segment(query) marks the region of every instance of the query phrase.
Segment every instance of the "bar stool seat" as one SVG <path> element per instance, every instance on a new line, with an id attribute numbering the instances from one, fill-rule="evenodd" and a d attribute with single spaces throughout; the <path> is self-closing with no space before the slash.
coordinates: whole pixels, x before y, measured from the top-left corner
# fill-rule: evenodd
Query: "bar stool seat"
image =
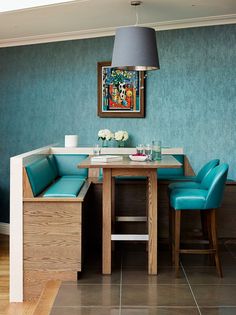
<path id="1" fill-rule="evenodd" d="M 204 178 L 199 189 L 194 189 L 187 188 L 183 189 L 173 189 L 170 195 L 170 231 L 170 242 L 172 254 L 172 261 L 175 265 L 176 276 L 178 276 L 179 266 L 179 258 L 180 254 L 209 254 L 214 256 L 216 268 L 219 276 L 222 277 L 222 269 L 219 255 L 218 246 L 216 222 L 216 209 L 220 207 L 223 197 L 224 189 L 228 171 L 228 164 L 222 164 L 212 169 Z M 209 240 L 209 249 L 186 249 L 180 248 L 180 239 L 181 217 L 182 212 L 190 211 L 191 210 L 201 210 L 199 211 L 207 216 L 207 225 Z"/>
<path id="2" fill-rule="evenodd" d="M 207 197 L 208 191 L 204 189 L 191 189 L 187 188 L 185 189 L 174 189 L 170 197 L 170 202 L 173 208 L 175 209 L 188 210 L 190 209 L 195 210 L 199 210 L 204 209 Z"/>

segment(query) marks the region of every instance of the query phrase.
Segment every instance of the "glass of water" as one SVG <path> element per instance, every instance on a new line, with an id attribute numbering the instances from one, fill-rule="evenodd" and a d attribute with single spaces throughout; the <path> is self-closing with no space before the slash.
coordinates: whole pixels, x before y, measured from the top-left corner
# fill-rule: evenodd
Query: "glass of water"
<path id="1" fill-rule="evenodd" d="M 162 159 L 161 148 L 161 141 L 153 141 L 153 146 L 152 150 L 153 148 L 152 154 L 154 162 L 156 160 L 160 160 Z"/>
<path id="2" fill-rule="evenodd" d="M 99 144 L 95 144 L 97 145 L 94 145 L 93 149 L 93 153 L 96 157 L 97 156 L 101 154 L 101 146 L 100 148 Z"/>
<path id="3" fill-rule="evenodd" d="M 137 154 L 141 154 L 140 155 L 144 153 L 144 145 L 142 144 L 140 144 L 136 146 L 136 147 Z"/>
<path id="4" fill-rule="evenodd" d="M 147 156 L 147 160 L 150 161 L 152 160 L 152 148 L 151 144 L 147 144 L 145 147 L 145 153 Z"/>

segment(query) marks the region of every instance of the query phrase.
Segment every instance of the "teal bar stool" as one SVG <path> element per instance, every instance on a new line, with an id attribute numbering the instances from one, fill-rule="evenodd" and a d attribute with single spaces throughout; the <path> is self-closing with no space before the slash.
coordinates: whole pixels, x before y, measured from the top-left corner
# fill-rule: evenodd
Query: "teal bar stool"
<path id="1" fill-rule="evenodd" d="M 210 161 L 203 166 L 198 173 L 197 176 L 192 176 L 186 177 L 186 180 L 184 181 L 171 183 L 168 187 L 169 191 L 172 191 L 173 189 L 182 188 L 199 188 L 201 183 L 206 175 L 215 167 L 218 165 L 219 165 L 220 161 L 219 159 L 214 159 Z"/>
<path id="2" fill-rule="evenodd" d="M 212 169 L 218 165 L 219 165 L 220 161 L 219 159 L 213 159 L 204 165 L 200 170 L 197 175 L 198 176 L 187 177 L 185 181 L 171 183 L 168 187 L 168 195 L 170 195 L 171 191 L 174 189 L 196 188 L 200 188 L 201 184 L 201 183 L 205 177 Z M 208 232 L 207 229 L 207 222 L 206 224 L 205 216 L 201 214 L 201 220 L 202 230 L 205 237 L 207 237 Z M 171 212 L 169 208 L 169 230 L 171 227 L 171 223 L 170 225 L 171 217 Z M 170 231 L 169 234 L 171 233 Z"/>
<path id="3" fill-rule="evenodd" d="M 220 207 L 223 197 L 224 189 L 227 177 L 228 169 L 228 164 L 222 164 L 212 169 L 203 180 L 200 188 L 194 189 L 193 188 L 177 189 L 172 190 L 170 197 L 170 205 L 172 213 L 171 228 L 172 261 L 175 265 L 176 276 L 178 276 L 179 266 L 179 258 L 180 254 L 209 254 L 214 256 L 215 263 L 218 275 L 222 278 L 222 269 L 218 249 L 216 221 L 216 209 Z M 181 215 L 183 211 L 188 211 L 191 210 L 199 210 L 207 216 L 208 229 L 209 233 L 209 249 L 180 249 L 180 242 Z"/>

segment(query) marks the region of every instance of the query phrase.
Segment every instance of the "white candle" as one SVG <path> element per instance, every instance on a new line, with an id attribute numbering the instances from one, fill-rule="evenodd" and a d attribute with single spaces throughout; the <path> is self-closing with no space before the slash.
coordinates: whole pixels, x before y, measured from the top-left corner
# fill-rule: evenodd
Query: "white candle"
<path id="1" fill-rule="evenodd" d="M 77 135 L 65 135 L 65 147 L 77 147 L 79 142 L 79 136 Z"/>

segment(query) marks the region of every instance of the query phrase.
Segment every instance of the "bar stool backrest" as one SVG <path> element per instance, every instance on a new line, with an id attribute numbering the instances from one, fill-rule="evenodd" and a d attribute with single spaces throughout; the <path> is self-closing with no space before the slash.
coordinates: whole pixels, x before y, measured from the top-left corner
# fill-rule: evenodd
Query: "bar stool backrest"
<path id="1" fill-rule="evenodd" d="M 225 185 L 227 177 L 228 169 L 228 164 L 224 163 L 212 169 L 203 180 L 201 184 L 202 188 L 208 190 L 206 201 L 205 209 L 214 209 L 220 207 L 222 202 Z"/>
<path id="2" fill-rule="evenodd" d="M 205 176 L 207 176 L 207 175 L 212 169 L 218 165 L 219 165 L 220 161 L 219 159 L 214 159 L 210 161 L 203 166 L 198 173 L 196 177 L 196 182 L 197 182 L 201 183 Z"/>

